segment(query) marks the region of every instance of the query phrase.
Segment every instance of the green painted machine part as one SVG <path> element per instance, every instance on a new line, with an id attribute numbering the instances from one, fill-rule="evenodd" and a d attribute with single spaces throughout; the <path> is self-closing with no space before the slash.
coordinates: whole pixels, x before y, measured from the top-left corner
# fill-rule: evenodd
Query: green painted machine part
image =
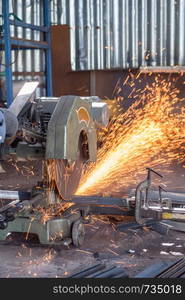
<path id="1" fill-rule="evenodd" d="M 77 188 L 84 165 L 90 161 L 95 162 L 97 153 L 97 138 L 96 131 L 108 125 L 109 117 L 107 104 L 100 101 L 98 97 L 63 96 L 59 98 L 51 97 L 42 97 L 34 100 L 33 93 L 39 83 L 29 82 L 23 88 L 23 92 L 16 97 L 9 109 L 9 114 L 15 116 L 18 126 L 18 137 L 14 131 L 9 137 L 6 131 L 5 140 L 5 144 L 1 143 L 1 158 L 6 159 L 7 155 L 14 155 L 19 160 L 25 161 L 30 160 L 41 160 L 54 163 L 55 172 L 54 172 L 56 186 L 51 190 L 44 175 L 47 168 L 43 168 L 43 185 L 36 201 L 33 194 L 31 198 L 24 201 L 19 201 L 3 208 L 0 207 L 0 240 L 5 240 L 8 234 L 15 232 L 36 234 L 41 244 L 52 245 L 57 245 L 62 244 L 67 245 L 71 243 L 78 247 L 82 245 L 85 233 L 83 222 L 83 216 L 87 213 L 79 209 L 68 209 L 59 216 L 55 214 L 43 223 L 41 212 L 35 208 L 41 207 L 45 212 L 49 208 L 55 208 L 56 205 L 62 205 L 65 201 L 69 201 Z M 8 124 L 14 124 L 8 119 L 5 123 L 5 128 L 8 129 Z M 30 89 L 30 94 L 24 92 Z M 5 115 L 5 110 L 1 112 Z"/>
<path id="2" fill-rule="evenodd" d="M 30 234 L 35 234 L 38 238 L 40 243 L 46 245 L 68 245 L 72 243 L 78 247 L 82 245 L 83 239 L 81 232 L 79 233 L 76 229 L 76 223 L 79 227 L 79 221 L 82 227 L 83 224 L 80 212 L 75 212 L 70 214 L 65 217 L 56 217 L 49 220 L 44 223 L 41 222 L 39 217 L 34 215 L 24 216 L 18 215 L 13 222 L 8 222 L 8 226 L 4 230 L 0 230 L 0 240 L 6 240 L 8 234 L 16 232 L 17 233 L 23 233 Z M 73 232 L 73 238 L 71 237 Z"/>

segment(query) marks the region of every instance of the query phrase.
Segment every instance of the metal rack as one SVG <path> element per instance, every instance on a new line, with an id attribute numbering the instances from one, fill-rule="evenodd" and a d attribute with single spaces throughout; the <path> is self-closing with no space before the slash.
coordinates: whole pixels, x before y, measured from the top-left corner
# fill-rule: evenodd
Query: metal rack
<path id="1" fill-rule="evenodd" d="M 2 0 L 3 22 L 3 37 L 0 41 L 0 49 L 3 49 L 5 52 L 5 85 L 6 91 L 7 107 L 13 102 L 13 85 L 11 61 L 11 51 L 21 49 L 19 50 L 24 50 L 41 49 L 45 51 L 45 64 L 46 68 L 45 72 L 46 80 L 46 96 L 52 96 L 52 70 L 51 53 L 50 42 L 51 44 L 50 29 L 51 22 L 50 15 L 50 0 L 40 0 L 43 7 L 43 26 L 39 26 L 31 24 L 16 20 L 10 20 L 9 1 L 5 0 Z M 29 40 L 22 39 L 14 37 L 11 37 L 10 32 L 10 27 L 11 25 L 38 31 L 43 33 L 44 39 L 43 41 Z"/>

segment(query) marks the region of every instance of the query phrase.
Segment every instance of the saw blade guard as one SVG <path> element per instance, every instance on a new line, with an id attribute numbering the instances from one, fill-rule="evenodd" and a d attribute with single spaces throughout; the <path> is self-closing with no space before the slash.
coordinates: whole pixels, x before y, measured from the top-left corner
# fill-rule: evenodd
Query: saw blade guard
<path id="1" fill-rule="evenodd" d="M 64 96 L 59 99 L 49 122 L 48 126 L 46 144 L 46 159 L 49 163 L 49 176 L 50 180 L 49 181 L 54 183 L 61 198 L 65 200 L 69 200 L 75 192 L 77 190 L 83 170 L 84 165 L 88 162 L 95 162 L 97 153 L 97 137 L 96 132 L 101 126 L 101 117 L 102 119 L 102 127 L 105 127 L 106 123 L 108 123 L 108 106 L 106 110 L 106 105 L 96 105 L 98 98 L 73 96 Z"/>

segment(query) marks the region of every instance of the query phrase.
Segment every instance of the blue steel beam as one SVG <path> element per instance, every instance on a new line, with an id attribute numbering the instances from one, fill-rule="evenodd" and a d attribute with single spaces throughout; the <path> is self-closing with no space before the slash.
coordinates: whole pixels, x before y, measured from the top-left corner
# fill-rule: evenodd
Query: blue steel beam
<path id="1" fill-rule="evenodd" d="M 49 46 L 48 45 L 46 42 L 33 41 L 18 39 L 11 38 L 10 41 L 11 39 L 11 44 L 12 46 L 16 46 L 19 47 L 18 51 L 20 48 L 21 46 L 23 50 L 28 49 L 48 49 Z M 0 43 L 0 45 L 4 44 L 5 42 L 1 40 Z"/>
<path id="2" fill-rule="evenodd" d="M 40 26 L 26 23 L 21 21 L 15 20 L 9 20 L 10 25 L 13 25 L 18 27 L 29 28 L 29 29 L 43 32 L 48 32 L 49 29 L 48 28 L 44 26 Z"/>
<path id="3" fill-rule="evenodd" d="M 53 95 L 52 86 L 52 69 L 51 50 L 51 35 L 50 31 L 51 21 L 51 15 L 50 0 L 43 0 L 44 19 L 44 26 L 49 28 L 49 30 L 46 34 L 45 32 L 46 37 L 45 39 L 48 44 L 48 48 L 46 51 L 46 89 L 46 96 L 51 96 Z"/>
<path id="4" fill-rule="evenodd" d="M 11 47 L 10 32 L 9 13 L 9 1 L 5 0 L 3 0 L 2 4 L 3 22 L 3 30 L 4 28 L 3 37 L 4 41 L 5 57 L 5 75 L 6 81 L 5 79 L 6 92 L 6 96 L 7 106 L 11 106 L 10 105 L 13 101 L 13 88 L 12 77 L 11 58 Z"/>
<path id="5" fill-rule="evenodd" d="M 25 48 L 28 49 L 48 49 L 49 46 L 48 45 L 46 42 L 33 41 L 18 39 L 11 38 L 10 40 L 10 44 L 13 46 L 21 47 L 25 49 Z M 2 41 L 1 39 L 0 44 L 0 45 L 5 44 L 6 44 L 6 41 Z"/>

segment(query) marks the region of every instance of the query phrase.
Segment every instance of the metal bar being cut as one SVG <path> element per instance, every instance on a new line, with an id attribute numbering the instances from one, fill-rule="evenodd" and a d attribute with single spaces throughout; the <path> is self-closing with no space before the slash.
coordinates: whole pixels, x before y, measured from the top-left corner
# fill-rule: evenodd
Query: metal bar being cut
<path id="1" fill-rule="evenodd" d="M 185 204 L 185 193 L 168 192 L 162 191 L 161 193 L 162 199 L 168 199 L 172 201 L 172 203 L 177 204 Z M 148 193 L 148 198 L 152 200 L 150 201 L 158 201 L 159 199 L 159 191 L 155 190 L 149 190 Z M 135 190 L 132 190 L 129 196 L 129 198 L 131 197 L 135 197 Z"/>
<path id="2" fill-rule="evenodd" d="M 126 198 L 125 199 L 123 198 L 105 197 L 95 196 L 74 196 L 71 201 L 77 204 L 81 204 L 98 205 L 105 205 L 109 206 L 115 205 L 113 206 L 118 206 L 126 208 L 129 208 L 128 202 Z"/>

